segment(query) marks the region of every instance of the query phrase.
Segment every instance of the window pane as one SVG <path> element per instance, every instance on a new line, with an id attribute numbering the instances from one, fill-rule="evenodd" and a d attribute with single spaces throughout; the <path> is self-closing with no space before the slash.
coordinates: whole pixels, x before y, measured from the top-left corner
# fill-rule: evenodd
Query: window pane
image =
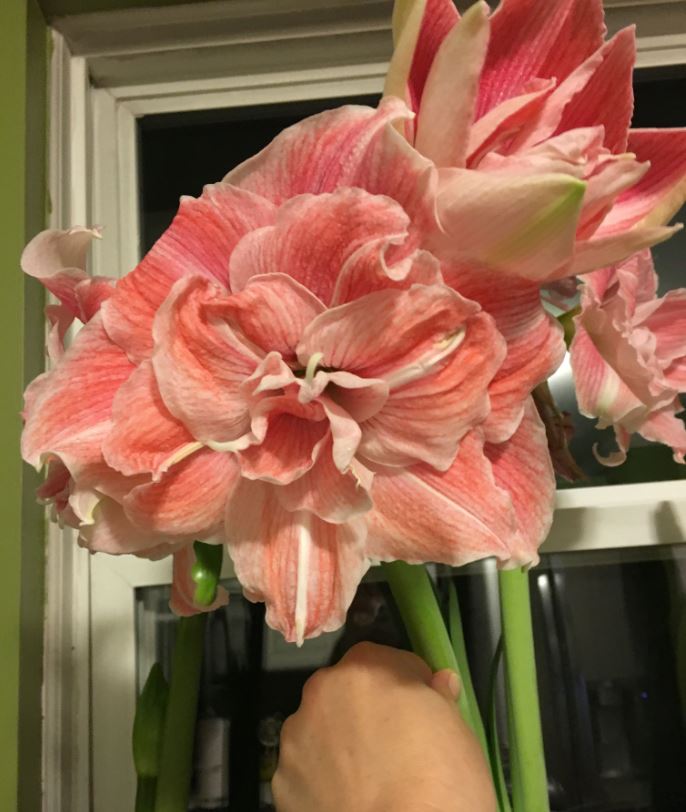
<path id="1" fill-rule="evenodd" d="M 548 555 L 530 575 L 540 690 L 552 809 L 561 812 L 584 809 L 596 812 L 679 812 L 686 809 L 686 785 L 681 778 L 686 749 L 686 545 L 672 548 Z M 270 809 L 269 780 L 276 765 L 280 722 L 297 708 L 303 683 L 316 668 L 336 662 L 348 648 L 363 639 L 405 648 L 407 642 L 379 570 L 374 569 L 360 588 L 343 630 L 309 641 L 299 650 L 263 625 L 263 607 L 243 600 L 235 582 L 225 584 L 233 594 L 228 606 L 210 616 L 199 716 L 193 809 L 223 810 Z M 458 590 L 476 687 L 482 707 L 486 707 L 491 660 L 499 632 L 495 568 L 490 561 L 454 572 L 444 567 L 438 572 L 438 589 L 445 599 L 448 580 L 453 578 Z M 168 672 L 174 626 L 165 586 L 138 590 L 139 662 L 147 667 L 157 657 Z M 503 691 L 498 697 L 500 727 L 505 734 Z"/>

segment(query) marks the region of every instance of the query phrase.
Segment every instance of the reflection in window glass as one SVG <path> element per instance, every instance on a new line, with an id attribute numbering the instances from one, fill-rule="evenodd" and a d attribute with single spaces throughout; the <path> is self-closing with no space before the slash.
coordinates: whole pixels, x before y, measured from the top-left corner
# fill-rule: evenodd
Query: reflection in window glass
<path id="1" fill-rule="evenodd" d="M 686 750 L 686 546 L 548 555 L 530 575 L 539 680 L 552 811 L 557 812 L 682 812 L 686 807 L 686 785 L 681 778 Z M 240 810 L 272 810 L 269 781 L 277 763 L 280 723 L 297 708 L 303 683 L 316 668 L 335 663 L 347 649 L 362 639 L 402 647 L 407 642 L 379 570 L 372 570 L 359 590 L 343 630 L 309 641 L 299 650 L 263 625 L 263 607 L 243 600 L 235 582 L 226 584 L 232 593 L 229 606 L 210 615 L 198 723 L 193 809 Z M 448 567 L 438 570 L 437 586 L 443 597 L 450 577 L 457 586 L 476 688 L 483 708 L 487 706 L 490 669 L 499 632 L 495 567 L 490 561 L 452 572 Z M 154 587 L 137 591 L 137 626 L 142 680 L 154 658 L 168 671 L 173 643 L 173 618 L 168 608 L 168 588 Z M 502 691 L 497 699 L 502 741 L 507 739 Z"/>

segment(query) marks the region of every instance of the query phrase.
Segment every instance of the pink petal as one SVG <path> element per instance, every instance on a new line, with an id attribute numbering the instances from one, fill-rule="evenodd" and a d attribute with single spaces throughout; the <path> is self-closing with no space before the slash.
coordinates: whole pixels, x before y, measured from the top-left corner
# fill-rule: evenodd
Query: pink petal
<path id="1" fill-rule="evenodd" d="M 556 278 L 558 274 L 569 275 L 566 269 L 572 257 L 579 218 L 582 209 L 585 184 L 568 175 L 550 174 L 515 176 L 466 170 L 444 170 L 443 182 L 438 200 L 439 216 L 446 232 L 443 236 L 435 238 L 437 252 L 456 261 L 481 265 L 511 276 L 516 276 L 540 283 Z"/>
<path id="2" fill-rule="evenodd" d="M 78 306 L 75 293 L 76 286 L 81 282 L 88 279 L 86 271 L 87 254 L 92 240 L 100 237 L 100 230 L 80 227 L 75 227 L 65 231 L 57 230 L 45 230 L 32 239 L 25 248 L 21 258 L 22 271 L 37 279 L 66 306 L 73 316 L 78 315 Z"/>
<path id="3" fill-rule="evenodd" d="M 644 225 L 638 224 L 620 233 L 598 236 L 603 230 L 602 226 L 591 239 L 578 241 L 574 258 L 567 271 L 567 275 L 581 275 L 611 265 L 617 264 L 645 249 L 656 245 L 667 240 L 680 230 L 682 226 L 665 227 Z"/>
<path id="4" fill-rule="evenodd" d="M 407 290 L 382 290 L 347 304 L 328 310 L 316 318 L 306 329 L 298 349 L 299 361 L 304 367 L 315 353 L 321 353 L 320 366 L 351 372 L 365 378 L 383 378 L 392 386 L 402 385 L 425 375 L 444 357 L 457 347 L 457 335 L 463 328 L 467 319 L 478 311 L 478 306 L 467 301 L 445 286 L 417 286 Z"/>
<path id="5" fill-rule="evenodd" d="M 79 529 L 79 543 L 93 552 L 100 552 L 113 555 L 149 553 L 173 540 L 156 534 L 143 531 L 130 522 L 120 504 L 111 498 L 101 498 L 95 507 L 91 524 L 81 525 Z"/>
<path id="6" fill-rule="evenodd" d="M 320 194 L 333 191 L 340 186 L 366 185 L 357 183 L 356 179 L 363 165 L 366 151 L 389 122 L 408 117 L 406 106 L 399 99 L 389 98 L 381 101 L 377 110 L 360 106 L 345 106 L 310 117 L 284 130 L 265 149 L 230 172 L 224 180 L 279 204 L 297 195 L 307 193 Z"/>
<path id="7" fill-rule="evenodd" d="M 45 315 L 49 325 L 46 344 L 49 359 L 55 364 L 61 359 L 65 351 L 65 337 L 74 319 L 73 315 L 65 305 L 61 304 L 57 305 L 48 305 L 45 309 Z"/>
<path id="8" fill-rule="evenodd" d="M 204 443 L 238 441 L 245 437 L 250 427 L 248 404 L 239 386 L 255 371 L 261 357 L 246 346 L 227 324 L 214 316 L 209 306 L 223 305 L 228 298 L 219 286 L 205 279 L 196 276 L 180 280 L 159 310 L 154 326 L 155 348 L 153 367 L 164 403 L 173 416 L 183 423 L 196 440 Z"/>
<path id="9" fill-rule="evenodd" d="M 481 70 L 486 54 L 489 35 L 489 9 L 487 3 L 479 2 L 472 6 L 444 39 L 434 58 L 423 93 L 417 120 L 415 143 L 416 149 L 440 167 L 461 167 L 465 166 Z"/>
<path id="10" fill-rule="evenodd" d="M 81 330 L 72 346 L 67 350 L 58 366 L 44 377 L 39 378 L 27 391 L 25 417 L 26 423 L 22 437 L 22 454 L 25 460 L 36 467 L 47 454 L 59 455 L 69 467 L 65 455 L 76 457 L 73 462 L 92 458 L 93 450 L 100 443 L 110 427 L 113 399 L 120 386 L 128 379 L 134 368 L 120 348 L 109 340 L 103 329 L 99 314 Z"/>
<path id="11" fill-rule="evenodd" d="M 535 121 L 547 98 L 555 87 L 555 80 L 532 80 L 531 85 L 526 91 L 503 102 L 492 109 L 472 125 L 469 134 L 467 167 L 476 168 L 483 156 L 494 151 L 504 154 L 510 153 L 505 147 L 524 125 L 528 125 Z"/>
<path id="12" fill-rule="evenodd" d="M 635 153 L 638 160 L 650 162 L 650 169 L 639 182 L 625 192 L 616 202 L 613 208 L 598 230 L 598 236 L 617 234 L 638 223 L 645 226 L 661 226 L 668 222 L 686 200 L 686 129 L 632 130 L 629 137 L 629 150 Z"/>
<path id="13" fill-rule="evenodd" d="M 418 110 L 429 72 L 438 49 L 453 28 L 459 16 L 452 0 L 426 0 L 421 26 L 416 42 L 408 81 L 409 87 L 409 94 L 412 101 L 412 109 Z"/>
<path id="14" fill-rule="evenodd" d="M 128 476 L 150 472 L 156 481 L 170 467 L 200 447 L 188 430 L 168 412 L 159 391 L 151 363 L 145 360 L 133 373 L 117 392 L 112 407 L 112 428 L 103 443 L 103 453 L 108 465 Z"/>
<path id="15" fill-rule="evenodd" d="M 427 285 L 440 284 L 442 280 L 440 264 L 436 258 L 428 252 L 419 250 L 396 262 L 387 262 L 387 256 L 395 241 L 390 238 L 364 246 L 348 259 L 339 276 L 332 297 L 331 307 L 349 302 L 376 291 L 390 288 L 407 289 L 416 284 Z"/>
<path id="16" fill-rule="evenodd" d="M 552 522 L 556 483 L 544 425 L 539 416 L 532 399 L 528 398 L 523 418 L 516 432 L 507 442 L 496 445 L 488 443 L 485 447 L 485 454 L 491 463 L 495 480 L 498 486 L 509 494 L 514 508 L 519 532 L 520 546 L 512 551 L 509 566 L 523 566 L 538 563 L 538 549 L 548 535 Z"/>
<path id="17" fill-rule="evenodd" d="M 640 434 L 648 440 L 661 443 L 672 448 L 674 452 L 674 458 L 677 463 L 685 463 L 686 447 L 686 427 L 682 419 L 677 418 L 676 414 L 683 412 L 684 408 L 678 398 L 674 403 L 667 407 L 651 414 L 649 418 L 643 423 L 639 430 Z"/>
<path id="18" fill-rule="evenodd" d="M 74 289 L 76 301 L 78 308 L 77 314 L 79 319 L 85 323 L 91 320 L 99 310 L 103 303 L 114 293 L 115 287 L 115 281 L 113 278 L 95 277 L 79 282 Z"/>
<path id="19" fill-rule="evenodd" d="M 359 453 L 379 464 L 404 467 L 422 461 L 440 470 L 447 470 L 452 464 L 463 436 L 487 417 L 490 410 L 488 387 L 505 355 L 505 343 L 488 315 L 479 312 L 464 324 L 465 334 L 460 346 L 431 372 L 407 385 L 392 389 L 388 400 L 379 413 L 363 424 Z"/>
<path id="20" fill-rule="evenodd" d="M 211 612 L 228 604 L 229 598 L 227 591 L 222 587 L 218 586 L 215 600 L 208 606 L 201 606 L 194 601 L 194 596 L 196 585 L 192 577 L 192 569 L 196 560 L 192 544 L 188 544 L 182 547 L 179 551 L 174 553 L 173 574 L 170 608 L 177 616 L 186 617 L 205 612 Z"/>
<path id="21" fill-rule="evenodd" d="M 483 115 L 498 104 L 522 92 L 522 85 L 533 77 L 564 79 L 579 64 L 602 45 L 604 31 L 602 8 L 598 0 L 554 0 L 544 3 L 537 0 L 503 0 L 492 19 L 492 33 L 486 64 L 482 76 L 478 115 Z"/>
<path id="22" fill-rule="evenodd" d="M 326 304 L 330 303 L 337 279 L 346 262 L 360 249 L 370 244 L 378 244 L 379 240 L 401 239 L 407 232 L 408 218 L 400 206 L 386 197 L 371 195 L 361 189 L 344 188 L 331 194 L 301 195 L 283 205 L 279 211 L 275 225 L 252 233 L 243 239 L 232 256 L 230 268 L 231 285 L 234 290 L 241 290 L 252 276 L 264 274 L 285 274 L 307 288 L 320 300 Z"/>
<path id="23" fill-rule="evenodd" d="M 557 131 L 562 132 L 577 128 L 602 124 L 605 128 L 605 146 L 612 152 L 617 153 L 626 150 L 628 132 L 633 112 L 633 71 L 636 59 L 636 46 L 635 29 L 631 27 L 622 30 L 602 48 L 603 60 L 580 92 L 574 96 L 564 109 Z"/>
<path id="24" fill-rule="evenodd" d="M 262 442 L 238 453 L 242 475 L 248 479 L 256 479 L 277 484 L 285 485 L 301 477 L 314 466 L 317 459 L 323 452 L 323 446 L 329 433 L 329 426 L 323 407 L 318 403 L 302 404 L 294 397 L 276 397 L 264 400 L 262 405 L 268 410 L 266 434 Z"/>
<path id="25" fill-rule="evenodd" d="M 201 540 L 215 534 L 221 527 L 228 497 L 240 475 L 239 467 L 234 455 L 202 449 L 177 464 L 164 474 L 160 481 L 137 486 L 124 498 L 123 503 L 127 517 L 139 528 L 149 532 L 179 536 L 186 536 Z"/>
<path id="26" fill-rule="evenodd" d="M 670 290 L 665 296 L 660 299 L 640 305 L 636 312 L 636 319 L 656 337 L 655 353 L 661 365 L 667 366 L 676 360 L 686 357 L 686 289 Z"/>
<path id="27" fill-rule="evenodd" d="M 233 250 L 240 239 L 248 232 L 271 223 L 274 217 L 274 206 L 259 196 L 223 183 L 205 186 L 201 198 L 183 197 L 177 214 L 172 224 L 135 269 L 118 282 L 115 294 L 103 306 L 105 328 L 111 338 L 128 352 L 131 357 L 141 361 L 152 353 L 152 323 L 158 309 L 177 280 L 186 276 L 198 276 L 228 286 L 228 265 Z"/>
<path id="28" fill-rule="evenodd" d="M 408 469 L 378 469 L 374 481 L 372 493 L 374 508 L 368 515 L 367 552 L 370 558 L 378 560 L 403 560 L 410 563 L 437 562 L 457 566 L 491 556 L 504 560 L 510 559 L 514 545 L 519 543 L 514 511 L 508 494 L 496 485 L 491 465 L 484 454 L 481 433 L 477 430 L 464 437 L 454 463 L 448 471 L 441 473 L 426 465 L 418 465 Z"/>
<path id="29" fill-rule="evenodd" d="M 265 352 L 276 351 L 287 361 L 295 361 L 295 348 L 307 324 L 325 309 L 323 304 L 305 287 L 284 273 L 275 273 L 261 276 L 252 276 L 240 293 L 225 299 L 220 304 L 208 306 L 207 312 L 214 317 L 220 318 L 237 327 L 245 338 Z"/>
<path id="30" fill-rule="evenodd" d="M 288 512 L 279 504 L 275 487 L 262 483 L 241 481 L 233 494 L 226 515 L 226 535 L 236 574 L 250 600 L 267 602 L 266 620 L 271 627 L 282 632 L 287 640 L 302 643 L 304 639 L 337 629 L 344 623 L 345 615 L 368 564 L 364 551 L 364 523 L 359 520 L 340 525 L 330 524 L 305 511 Z"/>
<path id="31" fill-rule="evenodd" d="M 368 488 L 363 485 L 358 474 L 359 464 L 353 463 L 352 469 L 342 474 L 333 461 L 333 440 L 329 434 L 313 467 L 303 476 L 284 487 L 275 488 L 275 492 L 282 506 L 290 512 L 305 511 L 312 513 L 324 521 L 336 524 L 342 524 L 357 516 L 370 510 L 372 506 Z"/>
<path id="32" fill-rule="evenodd" d="M 604 425 L 616 423 L 637 410 L 644 414 L 644 401 L 631 390 L 600 352 L 588 332 L 577 322 L 576 333 L 570 349 L 570 359 L 573 372 L 579 412 L 588 417 L 599 417 Z M 647 371 L 637 371 L 638 383 L 645 397 L 650 381 L 647 377 Z"/>
<path id="33" fill-rule="evenodd" d="M 494 443 L 506 441 L 519 426 L 525 404 L 534 388 L 553 374 L 564 358 L 565 348 L 562 331 L 558 322 L 546 313 L 542 305 L 538 285 L 522 280 L 503 278 L 501 274 L 490 273 L 486 269 L 446 265 L 444 269 L 445 281 L 466 297 L 479 303 L 495 320 L 496 327 L 507 343 L 507 354 L 489 387 L 491 410 L 484 427 L 487 440 Z"/>

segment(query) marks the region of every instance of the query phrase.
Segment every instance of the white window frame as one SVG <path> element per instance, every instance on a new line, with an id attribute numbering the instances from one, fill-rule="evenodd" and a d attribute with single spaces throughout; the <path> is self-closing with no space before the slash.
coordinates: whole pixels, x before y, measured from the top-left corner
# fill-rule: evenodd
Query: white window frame
<path id="1" fill-rule="evenodd" d="M 137 162 L 136 119 L 142 115 L 374 93 L 381 89 L 390 47 L 390 0 L 229 0 L 223 3 L 83 15 L 58 21 L 53 34 L 51 85 L 50 183 L 52 228 L 99 223 L 105 226 L 104 238 L 93 247 L 93 272 L 108 275 L 136 266 L 140 249 Z M 91 556 L 76 545 L 71 531 L 50 525 L 48 534 L 44 709 L 44 812 L 113 812 L 133 808 L 134 778 L 130 754 L 130 733 L 134 710 L 136 674 L 134 591 L 140 587 L 170 583 L 170 561 L 150 562 L 131 557 Z M 686 538 L 686 481 L 576 489 L 557 493 L 554 527 L 542 551 L 560 552 L 682 543 Z M 639 23 L 639 67 L 686 64 L 686 2 L 682 0 L 606 0 L 610 31 L 635 21 Z M 190 64 L 194 78 L 184 78 Z"/>

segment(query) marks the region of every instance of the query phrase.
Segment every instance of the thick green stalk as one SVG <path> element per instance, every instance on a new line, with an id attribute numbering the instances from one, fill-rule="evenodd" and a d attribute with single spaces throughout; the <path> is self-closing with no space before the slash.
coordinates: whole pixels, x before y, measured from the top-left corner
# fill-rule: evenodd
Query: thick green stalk
<path id="1" fill-rule="evenodd" d="M 404 624 L 414 652 L 424 660 L 434 673 L 448 668 L 459 674 L 459 668 L 451 642 L 430 577 L 423 565 L 410 565 L 404 562 L 398 561 L 383 564 L 384 571 L 396 604 Z M 474 728 L 466 692 L 461 689 L 458 704 L 464 719 Z"/>
<path id="2" fill-rule="evenodd" d="M 205 613 L 179 619 L 173 656 L 160 768 L 157 784 L 155 812 L 187 812 L 191 777 L 194 736 L 204 640 L 206 617 Z"/>
<path id="3" fill-rule="evenodd" d="M 489 758 L 495 785 L 499 812 L 512 812 L 511 806 L 506 784 L 500 749 L 500 745 L 497 724 L 496 703 L 497 695 L 497 682 L 500 662 L 502 658 L 502 636 L 498 642 L 493 658 L 489 680 L 488 739 Z"/>
<path id="4" fill-rule="evenodd" d="M 503 638 L 506 667 L 510 749 L 512 756 L 512 780 L 514 812 L 549 812 L 549 805 L 545 762 L 538 696 L 528 576 L 527 572 L 521 569 L 499 571 L 499 580 Z"/>
<path id="5" fill-rule="evenodd" d="M 155 799 L 157 778 L 145 778 L 139 776 L 137 780 L 137 786 L 135 804 L 135 812 L 154 812 L 155 808 Z"/>

